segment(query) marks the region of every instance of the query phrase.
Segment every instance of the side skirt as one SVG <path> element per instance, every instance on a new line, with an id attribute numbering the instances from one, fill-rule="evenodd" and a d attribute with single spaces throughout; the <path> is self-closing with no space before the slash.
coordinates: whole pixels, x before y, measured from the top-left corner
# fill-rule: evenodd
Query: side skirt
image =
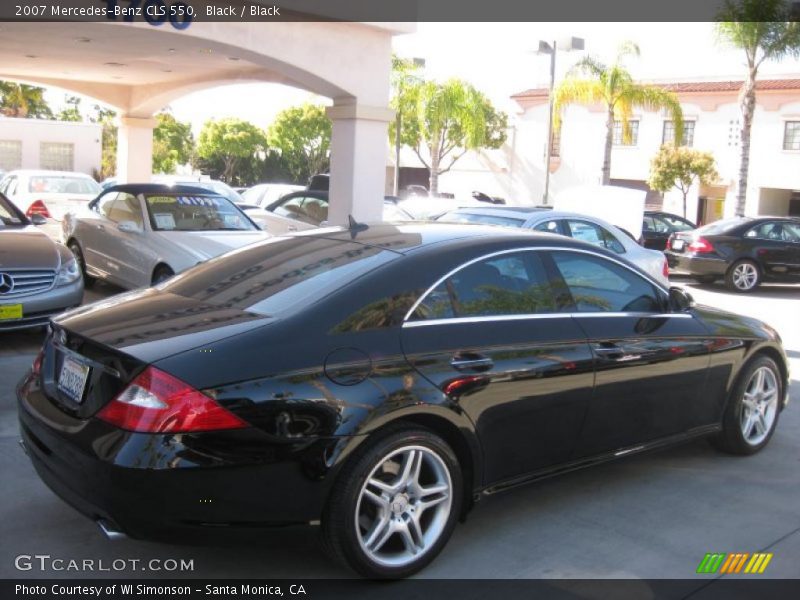
<path id="1" fill-rule="evenodd" d="M 573 461 L 493 484 L 485 488 L 477 490 L 475 494 L 475 500 L 537 481 L 621 458 L 668 447 L 683 443 L 721 431 L 721 424 L 715 424 L 695 428 L 683 433 L 670 436 L 649 442 Z"/>

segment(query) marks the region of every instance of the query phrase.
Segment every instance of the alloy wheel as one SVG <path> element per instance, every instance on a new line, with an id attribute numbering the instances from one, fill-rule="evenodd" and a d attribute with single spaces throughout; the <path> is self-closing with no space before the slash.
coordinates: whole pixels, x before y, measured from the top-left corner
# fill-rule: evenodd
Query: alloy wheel
<path id="1" fill-rule="evenodd" d="M 763 442 L 771 430 L 777 414 L 779 389 L 777 379 L 773 370 L 766 366 L 762 366 L 755 370 L 745 388 L 741 404 L 740 422 L 742 434 L 746 442 L 752 446 L 756 446 Z"/>
<path id="2" fill-rule="evenodd" d="M 380 460 L 367 478 L 360 491 L 356 508 L 356 533 L 361 549 L 372 561 L 383 566 L 403 567 L 417 560 L 434 546 L 445 528 L 451 511 L 453 490 L 451 476 L 442 458 L 431 449 L 421 446 L 405 446 L 393 451 Z"/>
<path id="3" fill-rule="evenodd" d="M 748 262 L 743 262 L 735 266 L 732 275 L 734 286 L 738 289 L 745 291 L 751 290 L 756 284 L 758 280 L 758 272 L 756 266 Z"/>

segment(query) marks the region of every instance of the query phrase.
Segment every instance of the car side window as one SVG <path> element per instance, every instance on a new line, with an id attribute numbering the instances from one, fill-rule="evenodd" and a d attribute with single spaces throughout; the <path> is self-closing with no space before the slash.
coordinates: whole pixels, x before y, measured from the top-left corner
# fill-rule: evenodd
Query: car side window
<path id="1" fill-rule="evenodd" d="M 115 199 L 117 198 L 118 194 L 117 192 L 111 192 L 106 194 L 100 198 L 95 206 L 95 210 L 101 215 L 105 217 L 111 219 L 110 214 Z"/>
<path id="2" fill-rule="evenodd" d="M 650 216 L 645 216 L 643 220 L 643 227 L 644 231 L 659 233 L 663 233 L 665 234 L 670 232 L 669 226 L 663 221 L 661 219 Z"/>
<path id="3" fill-rule="evenodd" d="M 13 176 L 9 178 L 6 188 L 7 189 L 2 192 L 8 196 L 13 196 L 16 192 L 18 180 L 16 176 Z"/>
<path id="4" fill-rule="evenodd" d="M 10 181 L 10 178 L 6 178 L 8 179 L 0 180 L 0 193 L 5 194 L 7 193 L 7 189 Z"/>
<path id="5" fill-rule="evenodd" d="M 604 228 L 596 224 L 585 221 L 569 219 L 567 222 L 571 233 L 571 237 L 608 249 L 618 254 L 625 254 L 625 248 L 611 233 Z"/>
<path id="6" fill-rule="evenodd" d="M 124 221 L 135 222 L 141 229 L 143 226 L 143 216 L 139 199 L 134 195 L 127 193 L 119 193 L 115 201 L 111 204 L 108 218 L 117 223 Z"/>
<path id="7" fill-rule="evenodd" d="M 327 220 L 328 216 L 328 204 L 327 200 L 310 196 L 304 196 L 300 195 L 291 198 L 277 207 L 274 212 L 278 215 L 298 220 L 316 226 Z"/>
<path id="8" fill-rule="evenodd" d="M 552 255 L 555 264 L 572 296 L 577 312 L 660 312 L 664 309 L 661 297 L 655 286 L 636 273 L 603 257 L 576 252 L 554 251 Z"/>
<path id="9" fill-rule="evenodd" d="M 779 221 L 768 221 L 755 226 L 745 233 L 746 238 L 767 240 L 774 241 L 798 241 L 797 230 L 796 226 L 793 228 L 791 223 L 787 223 Z"/>
<path id="10" fill-rule="evenodd" d="M 549 220 L 536 224 L 533 228 L 533 230 L 538 231 L 560 234 L 557 220 Z"/>
<path id="11" fill-rule="evenodd" d="M 555 298 L 550 282 L 539 255 L 534 252 L 518 252 L 487 258 L 469 265 L 457 271 L 434 289 L 423 299 L 412 316 L 412 320 L 442 319 L 459 317 L 519 315 L 557 312 Z"/>

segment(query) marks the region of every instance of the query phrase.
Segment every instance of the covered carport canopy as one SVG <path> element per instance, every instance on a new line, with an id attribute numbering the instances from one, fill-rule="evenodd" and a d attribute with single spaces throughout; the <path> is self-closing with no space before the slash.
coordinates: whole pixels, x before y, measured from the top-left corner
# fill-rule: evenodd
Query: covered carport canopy
<path id="1" fill-rule="evenodd" d="M 240 82 L 275 82 L 298 87 L 333 99 L 327 113 L 332 120 L 330 206 L 329 221 L 334 224 L 346 223 L 349 213 L 359 220 L 381 220 L 385 179 L 386 131 L 393 112 L 388 108 L 391 62 L 391 36 L 413 30 L 413 25 L 392 23 L 274 22 L 195 22 L 182 31 L 168 26 L 108 21 L 59 23 L 25 22 L 0 24 L 0 78 L 34 84 L 54 86 L 94 98 L 117 109 L 120 115 L 116 178 L 121 182 L 147 181 L 151 179 L 153 115 L 177 97 L 205 88 Z"/>

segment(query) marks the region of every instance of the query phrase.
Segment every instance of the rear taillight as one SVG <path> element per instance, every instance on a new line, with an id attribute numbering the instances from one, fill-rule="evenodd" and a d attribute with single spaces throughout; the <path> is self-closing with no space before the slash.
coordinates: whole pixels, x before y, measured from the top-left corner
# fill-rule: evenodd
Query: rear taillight
<path id="1" fill-rule="evenodd" d="M 689 251 L 697 253 L 707 253 L 715 251 L 713 245 L 704 238 L 700 237 L 690 243 L 688 247 Z"/>
<path id="2" fill-rule="evenodd" d="M 44 348 L 42 348 L 37 355 L 34 360 L 31 367 L 32 375 L 37 376 L 40 374 L 44 355 Z"/>
<path id="3" fill-rule="evenodd" d="M 175 377 L 151 366 L 138 375 L 118 396 L 98 413 L 97 417 L 124 430 L 153 433 L 168 433 L 191 432 L 245 428 L 248 424 L 221 406 L 210 397 Z"/>
<path id="4" fill-rule="evenodd" d="M 662 272 L 662 273 L 665 279 L 669 279 L 669 265 L 667 260 L 665 256 L 663 263 Z"/>
<path id="5" fill-rule="evenodd" d="M 46 218 L 51 218 L 49 211 L 43 200 L 40 199 L 33 202 L 28 208 L 26 212 L 26 216 L 30 217 L 36 214 L 40 215 Z"/>

